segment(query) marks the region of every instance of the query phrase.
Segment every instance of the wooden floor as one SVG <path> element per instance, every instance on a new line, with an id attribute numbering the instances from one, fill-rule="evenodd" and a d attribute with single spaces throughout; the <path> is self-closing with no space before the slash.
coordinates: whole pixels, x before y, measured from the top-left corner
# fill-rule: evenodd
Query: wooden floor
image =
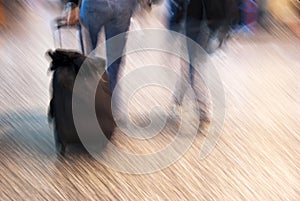
<path id="1" fill-rule="evenodd" d="M 300 68 L 300 41 L 284 27 L 272 27 L 269 32 L 259 29 L 253 34 L 242 32 L 233 36 L 223 48 L 208 58 L 209 62 L 216 68 L 223 84 L 225 95 L 225 116 L 222 133 L 213 151 L 205 159 L 200 159 L 200 150 L 207 137 L 199 132 L 190 148 L 179 160 L 167 167 L 155 172 L 146 174 L 128 174 L 116 171 L 99 163 L 79 147 L 73 146 L 69 148 L 65 157 L 58 156 L 55 150 L 52 127 L 47 123 L 47 108 L 49 100 L 49 87 L 51 76 L 47 71 L 49 64 L 43 53 L 50 48 L 54 48 L 50 24 L 50 20 L 60 14 L 60 7 L 56 1 L 27 1 L 21 5 L 12 0 L 6 8 L 6 24 L 0 27 L 0 61 L 1 67 L 0 76 L 1 80 L 0 91 L 0 200 L 211 200 L 229 201 L 246 200 L 271 200 L 300 200 L 300 86 L 299 82 Z M 156 138 L 144 141 L 132 140 L 117 129 L 112 141 L 115 145 L 125 150 L 137 153 L 148 153 L 159 150 L 175 137 L 177 126 L 169 122 Z M 154 103 L 167 103 L 167 95 L 153 95 L 150 88 L 149 93 L 139 94 L 130 107 L 142 115 Z M 152 14 L 146 14 L 146 20 L 139 20 L 135 27 L 162 27 L 164 15 L 158 15 L 163 8 L 155 8 Z M 106 150 L 106 157 L 126 164 L 123 160 Z M 124 75 L 130 67 L 135 61 L 129 59 L 124 68 Z M 67 33 L 73 36 L 66 45 L 72 44 L 71 39 L 76 42 L 74 33 Z M 164 64 L 173 63 L 167 58 L 163 58 Z"/>

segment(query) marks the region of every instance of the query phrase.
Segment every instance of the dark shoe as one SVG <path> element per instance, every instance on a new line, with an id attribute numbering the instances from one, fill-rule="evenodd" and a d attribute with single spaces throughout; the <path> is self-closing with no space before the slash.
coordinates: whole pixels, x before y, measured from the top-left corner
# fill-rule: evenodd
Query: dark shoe
<path id="1" fill-rule="evenodd" d="M 201 101 L 198 101 L 198 104 L 195 109 L 198 111 L 199 117 L 200 122 L 205 122 L 207 123 L 211 121 L 211 116 L 207 106 Z"/>

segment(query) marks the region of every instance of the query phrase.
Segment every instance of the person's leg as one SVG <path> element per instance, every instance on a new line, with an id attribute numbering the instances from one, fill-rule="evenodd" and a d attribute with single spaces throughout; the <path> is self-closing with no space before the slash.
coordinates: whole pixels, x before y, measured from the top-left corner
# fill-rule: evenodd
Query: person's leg
<path id="1" fill-rule="evenodd" d="M 173 93 L 173 101 L 176 103 L 174 104 L 180 105 L 182 104 L 185 93 L 187 88 L 191 83 L 190 84 L 189 71 L 188 66 L 189 66 L 188 62 L 180 60 L 180 66 L 181 64 L 180 71 L 180 79 L 178 79 L 175 85 L 175 89 Z"/>
<path id="2" fill-rule="evenodd" d="M 186 5 L 184 5 L 184 1 L 178 0 L 172 0 L 169 2 L 170 6 L 170 14 L 168 22 L 168 26 L 169 30 L 173 31 L 178 33 L 185 34 L 185 28 L 184 30 L 185 23 L 186 17 L 185 19 Z M 178 79 L 175 85 L 175 89 L 173 93 L 173 100 L 176 105 L 181 105 L 185 94 L 185 92 L 190 82 L 189 77 L 189 73 L 188 68 L 185 67 L 189 64 L 185 61 L 180 60 L 180 79 Z M 183 50 L 186 43 L 182 44 L 182 41 L 177 41 L 177 45 Z"/>
<path id="3" fill-rule="evenodd" d="M 196 19 L 192 18 L 187 18 L 186 23 L 186 36 L 190 39 L 196 43 L 197 43 L 203 48 L 204 48 L 204 44 L 203 40 L 206 34 L 201 32 L 205 31 L 205 27 L 202 26 L 203 21 L 201 20 Z M 193 51 L 193 46 L 192 44 L 188 42 L 187 45 L 188 52 L 189 56 L 190 62 L 197 56 L 194 50 Z M 189 77 L 191 85 L 193 86 L 194 74 L 194 70 L 195 72 L 194 66 L 190 65 L 189 66 Z"/>
<path id="4" fill-rule="evenodd" d="M 172 107 L 172 115 L 178 116 L 180 112 L 180 107 L 182 104 L 184 96 L 186 91 L 189 86 L 193 86 L 194 67 L 190 64 L 191 58 L 195 57 L 194 56 L 191 52 L 191 47 L 185 40 L 185 44 L 178 44 L 182 46 L 182 50 L 187 45 L 187 52 L 189 57 L 189 61 L 180 61 L 181 70 L 181 75 L 180 79 L 176 82 L 173 98 L 175 104 Z M 186 18 L 185 27 L 184 25 L 185 30 L 182 32 L 188 37 L 187 41 L 190 39 L 194 40 L 195 42 L 197 41 L 200 30 L 200 22 L 202 20 L 195 20 L 190 18 Z M 197 25 L 196 21 L 199 22 Z"/>
<path id="5" fill-rule="evenodd" d="M 83 37 L 85 41 L 86 42 L 84 42 L 87 47 L 85 53 L 88 54 L 92 51 L 97 47 L 98 37 L 98 35 L 100 31 L 103 26 L 112 16 L 112 11 L 107 1 L 103 0 L 97 0 L 93 1 L 89 0 L 83 0 L 80 11 L 80 19 L 81 23 L 83 26 Z"/>
<path id="6" fill-rule="evenodd" d="M 115 40 L 106 44 L 108 69 L 109 77 L 111 92 L 113 92 L 113 91 L 116 86 L 119 70 L 122 60 L 122 55 L 126 44 L 127 36 L 126 32 L 128 31 L 130 24 L 130 16 L 126 16 L 128 17 L 122 20 L 125 20 L 121 23 L 117 20 L 116 19 L 109 22 L 105 25 L 105 32 L 106 40 L 108 40 L 115 36 L 117 36 Z"/>
<path id="7" fill-rule="evenodd" d="M 207 89 L 204 81 L 202 76 L 205 76 L 205 66 L 207 62 L 207 54 L 204 49 L 198 48 L 194 49 L 195 45 L 188 42 L 187 45 L 190 60 L 189 71 L 190 82 L 195 94 L 198 103 L 198 107 L 200 114 L 200 120 L 209 121 L 207 109 L 208 105 L 207 102 Z M 206 34 L 203 33 L 207 27 L 203 27 L 201 20 L 193 19 L 187 19 L 186 30 L 186 35 L 201 47 L 202 47 L 203 43 L 201 41 L 204 39 L 200 37 L 206 37 Z"/>
<path id="8" fill-rule="evenodd" d="M 129 30 L 131 15 L 132 17 L 133 9 L 134 5 L 132 4 L 132 0 L 123 1 L 121 2 L 116 1 L 111 3 L 114 10 L 114 18 L 105 25 L 105 36 L 107 41 L 106 44 L 107 64 L 108 68 L 107 68 L 109 80 L 111 94 L 113 95 L 112 100 L 112 109 L 115 120 L 118 126 L 126 126 L 129 120 L 127 115 L 129 115 L 125 113 L 124 107 L 127 107 L 122 104 L 121 93 L 120 89 L 117 85 L 120 69 L 123 59 L 122 55 L 126 44 L 127 38 L 127 33 L 125 33 Z M 118 3 L 117 5 L 114 3 Z"/>

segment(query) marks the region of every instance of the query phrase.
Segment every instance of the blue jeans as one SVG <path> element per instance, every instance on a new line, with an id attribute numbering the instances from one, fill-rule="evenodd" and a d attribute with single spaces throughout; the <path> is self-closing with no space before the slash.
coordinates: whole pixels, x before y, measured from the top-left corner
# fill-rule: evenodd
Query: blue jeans
<path id="1" fill-rule="evenodd" d="M 117 35 L 128 31 L 130 24 L 130 19 L 136 6 L 136 0 L 83 0 L 80 11 L 80 19 L 82 24 L 89 34 L 91 45 L 92 51 L 97 47 L 98 39 L 98 35 L 103 26 L 105 29 L 105 36 L 106 40 L 107 40 Z M 111 94 L 116 85 L 120 66 L 122 59 L 121 55 L 122 55 L 126 42 L 126 36 L 124 35 L 118 40 L 117 47 L 115 42 L 112 46 L 112 44 L 106 44 L 107 55 L 107 63 L 110 64 L 107 69 L 108 71 L 111 91 Z M 114 56 L 118 56 L 117 60 L 113 61 Z"/>

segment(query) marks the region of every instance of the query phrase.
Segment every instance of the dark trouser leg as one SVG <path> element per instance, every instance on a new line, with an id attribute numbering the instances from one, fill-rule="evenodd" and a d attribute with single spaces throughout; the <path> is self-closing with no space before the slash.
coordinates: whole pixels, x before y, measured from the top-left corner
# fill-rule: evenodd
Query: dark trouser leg
<path id="1" fill-rule="evenodd" d="M 196 51 L 193 44 L 188 43 L 187 45 L 190 61 L 189 70 L 189 74 L 190 82 L 195 94 L 198 103 L 200 115 L 200 119 L 204 120 L 208 120 L 207 113 L 207 89 L 204 81 L 202 76 L 205 76 L 205 70 L 207 63 L 206 53 L 204 50 L 200 51 Z M 187 19 L 186 30 L 186 35 L 196 43 L 203 47 L 203 38 L 200 37 L 206 37 L 207 32 L 202 28 L 205 26 L 201 26 L 202 22 L 199 20 L 191 19 Z"/>
<path id="2" fill-rule="evenodd" d="M 203 38 L 205 34 L 200 32 L 202 32 L 205 30 L 201 30 L 201 25 L 202 21 L 191 18 L 187 18 L 186 25 L 186 36 L 190 39 L 191 39 L 196 43 L 198 43 L 202 48 L 204 44 Z M 193 86 L 195 69 L 193 68 L 195 67 L 190 64 L 192 63 L 191 61 L 196 57 L 200 55 L 195 55 L 195 51 L 192 49 L 192 45 L 189 44 L 191 43 L 187 43 L 188 52 L 189 56 L 190 63 L 189 68 L 189 77 L 191 85 Z"/>
<path id="3" fill-rule="evenodd" d="M 187 89 L 188 85 L 194 86 L 193 85 L 195 68 L 191 65 L 190 64 L 191 62 L 186 63 L 185 61 L 182 61 L 181 66 L 181 77 L 176 83 L 174 94 L 174 99 L 175 103 L 180 104 L 178 105 L 182 104 L 183 98 Z M 189 38 L 195 41 L 196 42 L 198 38 L 200 32 L 201 26 L 201 21 L 199 20 L 190 19 L 188 18 L 185 25 L 186 30 L 183 31 L 186 35 Z M 193 59 L 194 55 L 193 51 L 191 49 L 188 44 L 188 48 L 189 60 Z M 172 25 L 171 29 L 177 29 L 181 26 L 177 24 L 176 26 Z M 182 45 L 186 45 L 184 44 L 179 44 Z"/>
<path id="4" fill-rule="evenodd" d="M 107 1 L 103 0 L 93 1 L 95 2 L 89 1 L 85 1 L 83 0 L 82 3 L 80 11 L 80 19 L 81 23 L 84 27 L 85 36 L 84 39 L 89 40 L 84 43 L 92 46 L 90 47 L 86 47 L 86 52 L 84 53 L 89 54 L 91 50 L 92 51 L 97 47 L 98 37 L 98 35 L 101 29 L 106 22 L 110 19 L 112 15 L 112 11 L 110 7 L 107 2 Z"/>
<path id="5" fill-rule="evenodd" d="M 176 0 L 174 2 L 170 2 L 170 8 L 171 8 L 170 12 L 170 17 L 168 27 L 170 30 L 179 33 L 183 33 L 183 35 L 185 31 L 183 28 L 184 19 L 183 18 L 183 13 L 177 13 L 180 11 L 177 6 L 182 6 L 182 10 L 183 8 L 183 4 L 179 4 Z M 188 76 L 188 72 L 185 68 L 185 63 L 184 61 L 180 61 L 181 69 L 180 67 L 181 73 L 181 77 L 177 81 L 175 85 L 175 89 L 173 93 L 173 100 L 176 104 L 181 105 L 182 103 L 185 91 L 189 82 Z M 177 43 L 177 45 L 184 47 L 183 46 L 186 44 Z"/>
<path id="6" fill-rule="evenodd" d="M 118 77 L 119 70 L 122 60 L 122 56 L 125 45 L 126 44 L 127 36 L 126 32 L 128 31 L 130 23 L 130 16 L 128 19 L 124 19 L 125 23 L 123 21 L 121 26 L 117 26 L 121 24 L 114 20 L 105 25 L 105 30 L 106 40 L 108 40 L 115 36 L 117 37 L 112 40 L 114 42 L 109 42 L 106 44 L 107 52 L 108 71 L 111 91 L 112 93 L 116 86 Z"/>
<path id="7" fill-rule="evenodd" d="M 121 102 L 121 96 L 120 89 L 117 85 L 120 68 L 122 61 L 122 56 L 123 52 L 126 42 L 127 38 L 127 34 L 125 33 L 129 28 L 130 20 L 130 16 L 124 25 L 119 27 L 117 22 L 114 20 L 105 25 L 106 46 L 107 62 L 107 67 L 110 89 L 111 95 L 113 95 L 112 100 L 112 109 L 113 113 L 118 120 L 115 121 L 120 121 L 120 119 L 125 120 L 126 118 L 123 112 L 123 106 Z"/>

